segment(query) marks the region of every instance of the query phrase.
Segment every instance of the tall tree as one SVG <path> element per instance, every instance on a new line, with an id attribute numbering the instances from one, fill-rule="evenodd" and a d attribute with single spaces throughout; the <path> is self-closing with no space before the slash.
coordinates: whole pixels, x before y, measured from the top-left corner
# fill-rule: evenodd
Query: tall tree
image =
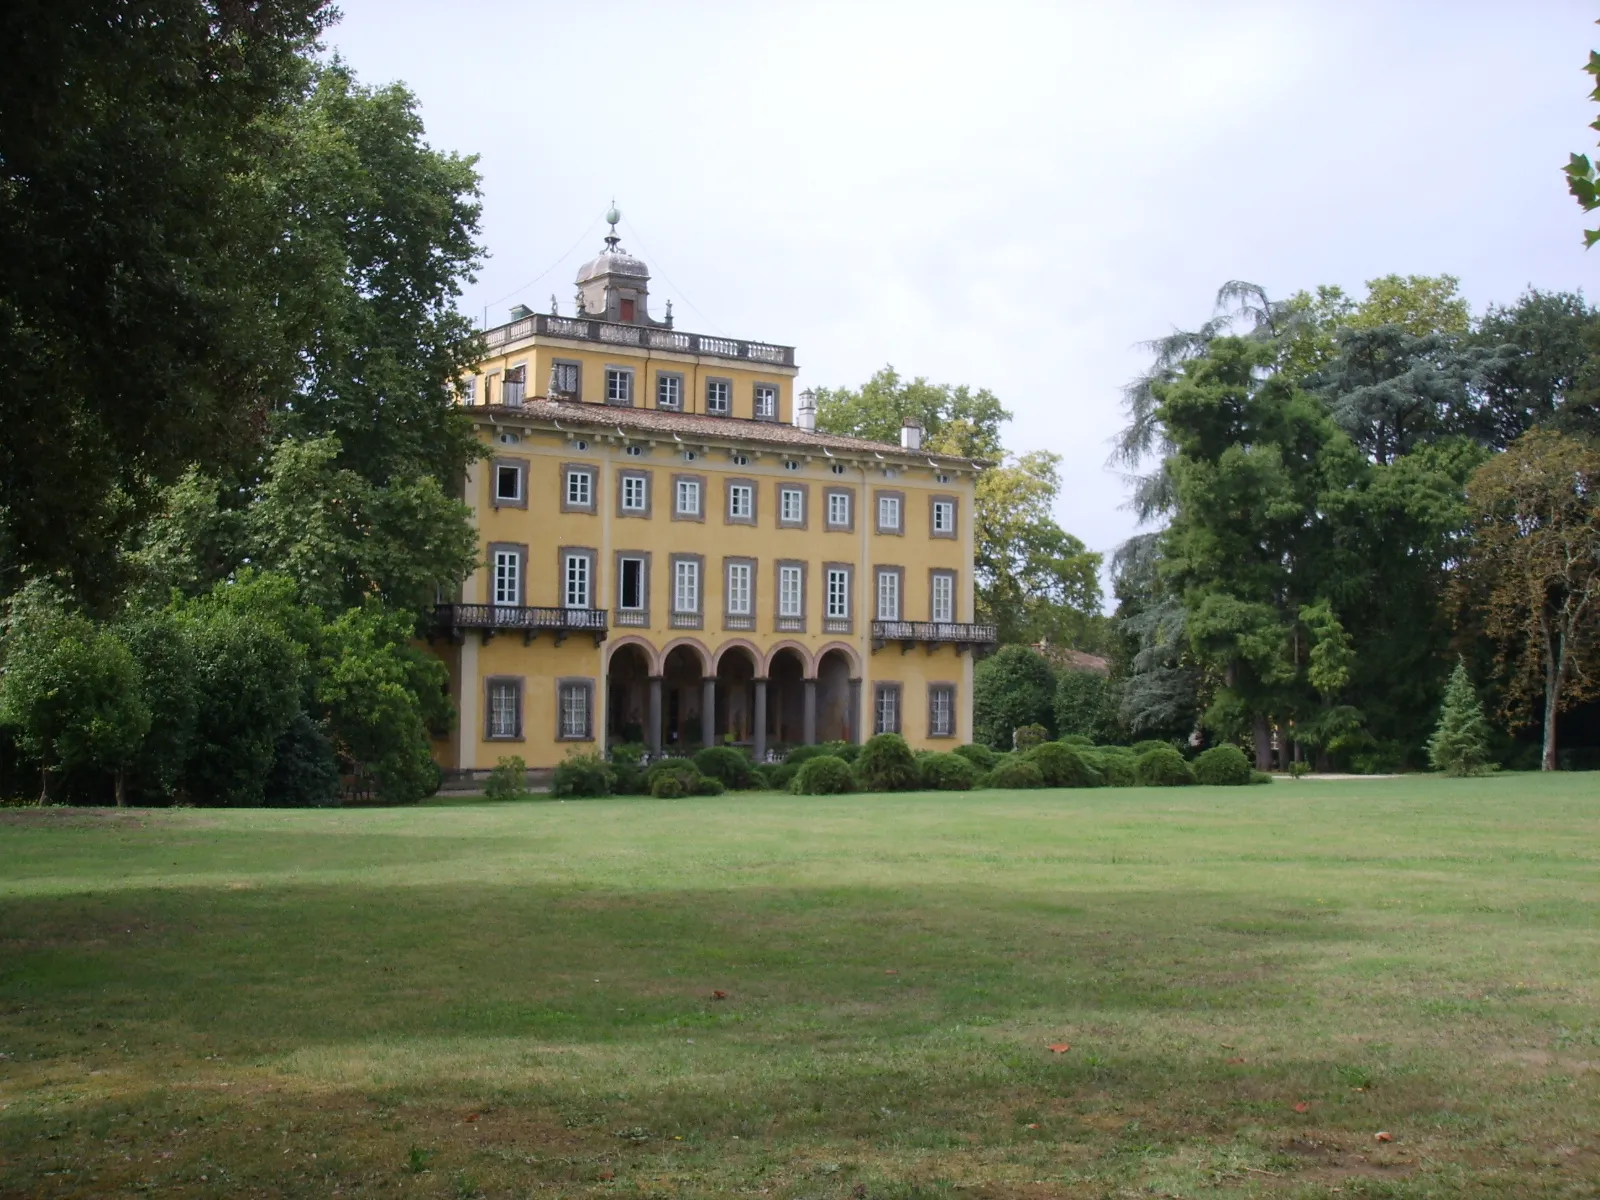
<path id="1" fill-rule="evenodd" d="M 1003 453 L 999 428 L 1013 416 L 988 389 L 930 383 L 922 376 L 905 381 L 891 365 L 884 366 L 859 388 L 817 389 L 818 427 L 829 432 L 894 443 L 899 441 L 903 422 L 909 418 L 919 421 L 925 429 L 925 445 L 928 449 L 978 458 L 998 458 Z"/>
<path id="2" fill-rule="evenodd" d="M 1600 315 L 1580 294 L 1529 290 L 1513 306 L 1490 305 L 1470 339 L 1479 352 L 1474 381 L 1476 399 L 1473 435 L 1490 448 L 1502 449 L 1536 424 L 1600 435 Z"/>
<path id="3" fill-rule="evenodd" d="M 1469 601 L 1481 609 L 1485 632 L 1494 640 L 1507 685 L 1507 717 L 1520 724 L 1543 720 L 1543 770 L 1557 769 L 1557 717 L 1577 702 L 1600 693 L 1600 447 L 1590 440 L 1536 428 L 1475 470 L 1467 487 L 1473 530 L 1463 564 L 1463 581 Z"/>

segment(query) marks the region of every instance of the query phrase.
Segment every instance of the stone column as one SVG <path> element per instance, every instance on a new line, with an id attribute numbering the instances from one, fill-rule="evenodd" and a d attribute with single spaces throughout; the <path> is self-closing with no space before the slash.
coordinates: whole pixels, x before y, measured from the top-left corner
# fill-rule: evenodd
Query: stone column
<path id="1" fill-rule="evenodd" d="M 817 681 L 813 678 L 807 678 L 803 681 L 804 687 L 803 720 L 803 745 L 815 745 L 817 741 L 816 732 L 817 700 Z"/>
<path id="2" fill-rule="evenodd" d="M 649 687 L 647 743 L 651 756 L 657 756 L 661 753 L 662 743 L 662 685 L 663 681 L 661 676 L 649 676 Z"/>
<path id="3" fill-rule="evenodd" d="M 848 738 L 850 742 L 858 744 L 862 741 L 861 732 L 862 727 L 861 716 L 861 679 L 853 678 L 849 680 Z"/>
<path id="4" fill-rule="evenodd" d="M 714 676 L 703 677 L 702 716 L 703 738 L 705 747 L 716 745 L 715 725 L 714 721 L 715 711 L 715 695 L 716 681 Z"/>
<path id="5" fill-rule="evenodd" d="M 754 681 L 754 743 L 753 747 L 755 762 L 764 762 L 766 750 L 767 700 L 767 678 L 758 676 Z"/>

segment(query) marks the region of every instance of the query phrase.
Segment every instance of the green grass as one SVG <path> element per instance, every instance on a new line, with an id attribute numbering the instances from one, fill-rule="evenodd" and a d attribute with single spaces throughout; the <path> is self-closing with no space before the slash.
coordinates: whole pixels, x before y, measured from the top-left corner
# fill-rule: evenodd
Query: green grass
<path id="1" fill-rule="evenodd" d="M 9 811 L 0 821 L 0 1196 L 317 1196 L 1226 1197 L 1592 1196 L 1600 1179 L 1600 775 L 1282 783 L 1258 788 L 538 802 L 352 811 Z"/>

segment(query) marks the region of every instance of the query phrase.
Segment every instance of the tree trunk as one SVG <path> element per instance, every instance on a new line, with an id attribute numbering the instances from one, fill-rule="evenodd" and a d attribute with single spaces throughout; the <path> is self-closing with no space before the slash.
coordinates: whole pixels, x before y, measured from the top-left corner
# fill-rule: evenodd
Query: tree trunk
<path id="1" fill-rule="evenodd" d="M 115 773 L 114 780 L 115 807 L 122 808 L 126 806 L 125 777 L 125 768 L 119 767 Z"/>
<path id="2" fill-rule="evenodd" d="M 39 801 L 41 805 L 48 805 L 50 800 L 49 788 L 50 780 L 50 773 L 48 767 L 41 767 L 41 789 Z"/>
<path id="3" fill-rule="evenodd" d="M 1557 732 L 1556 727 L 1561 687 L 1560 670 L 1551 671 L 1547 669 L 1541 771 L 1554 771 L 1558 769 L 1557 760 Z"/>
<path id="4" fill-rule="evenodd" d="M 1272 767 L 1271 731 L 1266 716 L 1258 713 L 1254 720 L 1254 738 L 1256 770 L 1270 771 Z"/>

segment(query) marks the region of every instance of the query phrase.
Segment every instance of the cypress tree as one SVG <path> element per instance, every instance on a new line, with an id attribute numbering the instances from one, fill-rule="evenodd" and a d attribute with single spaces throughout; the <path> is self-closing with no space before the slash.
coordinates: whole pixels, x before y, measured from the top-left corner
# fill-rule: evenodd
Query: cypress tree
<path id="1" fill-rule="evenodd" d="M 1430 762 L 1434 769 L 1458 776 L 1481 774 L 1489 770 L 1489 727 L 1463 662 L 1459 661 L 1447 686 L 1438 724 L 1428 743 Z"/>

